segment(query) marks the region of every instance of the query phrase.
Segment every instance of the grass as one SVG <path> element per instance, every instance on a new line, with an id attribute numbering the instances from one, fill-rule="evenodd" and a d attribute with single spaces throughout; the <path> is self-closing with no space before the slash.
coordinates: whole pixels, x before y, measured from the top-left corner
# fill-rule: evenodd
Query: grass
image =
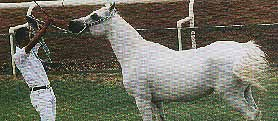
<path id="1" fill-rule="evenodd" d="M 76 120 L 85 121 L 90 121 L 94 120 L 103 121 L 133 121 L 142 120 L 136 106 L 134 99 L 126 93 L 121 83 L 122 78 L 120 74 L 100 73 L 98 74 L 83 74 L 59 75 L 50 75 L 49 77 L 57 99 L 57 121 L 78 121 Z M 196 121 L 207 120 L 219 121 L 226 120 L 245 120 L 240 114 L 236 112 L 216 94 L 214 94 L 195 101 L 189 102 L 180 102 L 166 103 L 165 106 L 166 119 L 170 121 L 192 120 Z M 28 88 L 22 79 L 13 79 L 12 77 L 4 76 L 0 76 L 0 121 L 24 121 L 39 120 L 39 116 L 30 103 L 29 93 Z M 277 102 L 278 98 L 277 93 L 278 84 L 277 83 L 278 77 L 274 77 L 264 82 L 268 91 L 263 93 L 257 90 L 254 90 L 254 95 L 257 102 L 263 113 L 262 120 L 273 121 L 278 119 L 278 110 Z"/>

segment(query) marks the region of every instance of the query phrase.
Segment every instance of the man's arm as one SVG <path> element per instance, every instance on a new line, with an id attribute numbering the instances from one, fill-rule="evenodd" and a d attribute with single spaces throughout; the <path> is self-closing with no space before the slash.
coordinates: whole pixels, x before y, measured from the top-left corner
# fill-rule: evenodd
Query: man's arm
<path id="1" fill-rule="evenodd" d="M 29 45 L 25 46 L 25 51 L 26 53 L 30 53 L 31 49 L 38 43 L 40 39 L 46 31 L 48 27 L 52 22 L 52 20 L 48 19 L 47 20 L 43 26 L 42 29 L 38 30 L 40 31 L 35 34 L 35 35 L 28 44 Z"/>

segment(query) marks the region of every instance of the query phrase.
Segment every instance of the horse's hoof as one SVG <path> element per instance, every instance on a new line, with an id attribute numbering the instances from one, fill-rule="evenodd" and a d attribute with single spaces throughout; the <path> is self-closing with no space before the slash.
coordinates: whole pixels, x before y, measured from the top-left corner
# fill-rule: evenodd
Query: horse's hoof
<path id="1" fill-rule="evenodd" d="M 258 111 L 256 115 L 256 121 L 261 121 L 262 115 L 261 111 Z"/>
<path id="2" fill-rule="evenodd" d="M 249 115 L 248 117 L 247 115 L 247 120 L 250 121 L 261 121 L 262 115 L 261 111 L 256 111 L 258 112 L 253 112 L 250 114 Z"/>

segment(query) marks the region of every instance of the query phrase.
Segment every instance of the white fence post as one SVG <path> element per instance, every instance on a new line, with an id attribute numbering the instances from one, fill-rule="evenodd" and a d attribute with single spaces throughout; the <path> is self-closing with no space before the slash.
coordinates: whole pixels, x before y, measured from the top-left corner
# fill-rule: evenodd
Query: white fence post
<path id="1" fill-rule="evenodd" d="M 14 53 L 15 53 L 14 49 L 14 45 L 13 41 L 14 43 L 13 38 L 14 32 L 10 27 L 9 31 L 10 37 L 10 43 L 11 57 L 12 70 L 12 74 L 15 76 L 16 76 L 16 72 L 15 61 L 13 57 Z"/>
<path id="2" fill-rule="evenodd" d="M 182 23 L 184 23 L 190 21 L 190 17 L 187 17 L 178 21 L 177 22 L 178 38 L 179 46 L 179 51 L 183 50 L 182 49 L 182 38 L 181 33 Z"/>
<path id="3" fill-rule="evenodd" d="M 183 50 L 182 49 L 182 39 L 181 32 L 182 24 L 186 22 L 190 22 L 190 28 L 194 28 L 194 10 L 193 12 L 194 8 L 193 10 L 194 6 L 193 8 L 194 2 L 194 0 L 190 0 L 189 7 L 189 17 L 187 17 L 178 21 L 177 22 L 178 38 L 179 47 L 179 51 Z M 191 32 L 192 48 L 196 48 L 195 33 L 195 31 L 193 31 Z"/>
<path id="4" fill-rule="evenodd" d="M 14 38 L 15 30 L 20 29 L 18 28 L 28 27 L 28 23 L 27 23 L 13 27 L 10 27 L 9 31 L 10 37 L 10 45 L 11 55 L 12 61 L 11 59 L 12 65 L 13 75 L 16 75 L 16 69 L 15 62 L 13 56 L 15 53 L 15 51 L 14 46 L 15 48 L 14 42 Z"/>

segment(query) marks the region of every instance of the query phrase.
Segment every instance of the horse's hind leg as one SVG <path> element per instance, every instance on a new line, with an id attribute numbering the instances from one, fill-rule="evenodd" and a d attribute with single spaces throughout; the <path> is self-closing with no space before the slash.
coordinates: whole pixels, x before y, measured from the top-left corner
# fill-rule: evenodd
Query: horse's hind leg
<path id="1" fill-rule="evenodd" d="M 246 100 L 249 104 L 251 106 L 255 109 L 253 110 L 257 110 L 258 108 L 252 96 L 251 85 L 249 85 L 244 92 L 244 96 Z"/>
<path id="2" fill-rule="evenodd" d="M 135 97 L 135 100 L 138 108 L 142 116 L 143 121 L 152 121 L 152 104 L 151 100 L 146 99 L 141 97 Z"/>
<path id="3" fill-rule="evenodd" d="M 258 117 L 256 117 L 259 121 L 261 117 L 261 112 L 259 111 L 257 106 L 252 96 L 251 85 L 249 85 L 244 92 L 244 96 L 250 107 L 251 107 L 252 111 L 257 112 L 256 115 Z"/>
<path id="4" fill-rule="evenodd" d="M 224 91 L 224 99 L 228 101 L 228 103 L 238 111 L 242 113 L 243 115 L 247 116 L 249 120 L 255 120 L 257 114 L 257 110 L 253 110 L 255 109 L 249 105 L 245 98 L 244 93 L 246 88 L 246 84 L 245 86 L 239 82 L 239 83 L 236 84 L 232 83 L 228 85 L 226 85 L 226 87 Z"/>

